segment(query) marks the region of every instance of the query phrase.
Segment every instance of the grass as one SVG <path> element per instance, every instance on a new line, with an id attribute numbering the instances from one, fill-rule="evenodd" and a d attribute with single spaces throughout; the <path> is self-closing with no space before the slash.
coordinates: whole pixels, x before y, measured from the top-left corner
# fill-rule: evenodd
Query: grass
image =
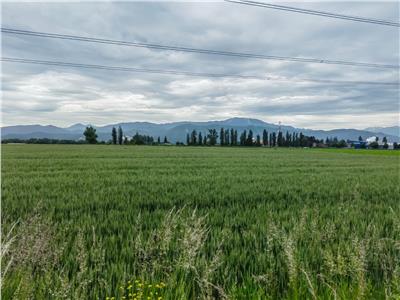
<path id="1" fill-rule="evenodd" d="M 136 280 L 151 285 L 166 283 L 161 295 L 141 293 L 142 299 L 244 299 L 398 299 L 400 292 L 400 157 L 396 151 L 378 151 L 197 147 L 174 147 L 63 145 L 3 145 L 2 150 L 2 222 L 3 244 L 7 245 L 7 251 L 2 251 L 2 267 L 8 266 L 2 285 L 2 299 L 107 299 L 129 299 L 124 288 Z"/>
<path id="2" fill-rule="evenodd" d="M 353 149 L 355 148 L 347 149 L 349 148 L 334 149 L 331 148 L 327 149 L 311 149 L 314 151 L 320 151 L 338 153 L 356 154 L 372 156 L 378 155 L 379 156 L 383 155 L 386 156 L 400 156 L 400 151 L 384 150 L 359 149 Z"/>

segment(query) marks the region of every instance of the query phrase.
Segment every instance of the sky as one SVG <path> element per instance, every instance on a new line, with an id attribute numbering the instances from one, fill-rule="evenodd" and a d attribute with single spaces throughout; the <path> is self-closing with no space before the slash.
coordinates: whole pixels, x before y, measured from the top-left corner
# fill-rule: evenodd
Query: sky
<path id="1" fill-rule="evenodd" d="M 153 74 L 12 63 L 2 62 L 1 76 L 2 80 L 2 126 L 34 124 L 50 124 L 65 127 L 77 123 L 101 125 L 123 122 L 146 121 L 159 123 L 179 121 L 197 121 L 220 120 L 232 117 L 250 117 L 269 122 L 314 129 L 353 128 L 361 129 L 374 126 L 391 126 L 399 124 L 399 86 L 301 82 L 299 78 L 334 80 L 399 82 L 399 70 L 335 65 L 302 63 L 240 58 L 91 43 L 7 34 L 1 35 L 2 57 L 8 57 L 139 68 L 186 71 L 190 72 L 253 75 L 262 78 L 256 79 L 195 77 L 184 75 Z M 30 2 L 26 3 L 6 2 L 2 4 L 2 27 L 18 29 L 128 41 L 268 55 L 287 56 L 399 65 L 399 28 L 301 14 L 224 2 L 164 2 L 88 2 L 72 3 Z M 289 2 L 290 6 L 393 21 L 399 21 L 399 2 Z M 289 79 L 285 81 L 263 80 L 266 76 Z"/>

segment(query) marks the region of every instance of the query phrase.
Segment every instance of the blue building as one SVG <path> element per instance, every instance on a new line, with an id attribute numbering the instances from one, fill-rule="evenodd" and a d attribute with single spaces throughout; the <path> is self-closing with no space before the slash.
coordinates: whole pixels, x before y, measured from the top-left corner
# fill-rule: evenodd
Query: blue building
<path id="1" fill-rule="evenodd" d="M 354 148 L 357 149 L 363 149 L 367 148 L 368 143 L 365 141 L 353 141 L 349 140 L 346 142 Z"/>

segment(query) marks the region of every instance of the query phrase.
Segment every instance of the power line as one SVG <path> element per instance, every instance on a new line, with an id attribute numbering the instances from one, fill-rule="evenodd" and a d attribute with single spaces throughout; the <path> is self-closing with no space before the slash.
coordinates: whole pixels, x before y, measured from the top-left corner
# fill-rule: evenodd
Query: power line
<path id="1" fill-rule="evenodd" d="M 2 27 L 0 32 L 5 33 L 23 35 L 56 39 L 71 40 L 95 43 L 108 44 L 115 45 L 136 47 L 161 50 L 196 53 L 211 55 L 229 56 L 233 57 L 257 59 L 261 59 L 285 61 L 295 62 L 312 63 L 336 65 L 340 65 L 360 67 L 366 67 L 383 68 L 396 69 L 400 68 L 400 65 L 382 64 L 337 60 L 333 60 L 313 58 L 278 56 L 258 54 L 233 52 L 227 51 L 204 49 L 162 45 L 158 44 L 135 42 L 123 41 L 90 37 L 71 35 L 33 31 L 22 30 Z"/>
<path id="2" fill-rule="evenodd" d="M 5 62 L 24 63 L 31 64 L 48 65 L 57 66 L 78 68 L 99 69 L 113 71 L 123 71 L 130 72 L 149 73 L 161 74 L 178 75 L 182 75 L 204 77 L 227 77 L 247 79 L 261 79 L 257 76 L 234 74 L 205 73 L 192 72 L 173 70 L 156 69 L 138 68 L 115 66 L 110 66 L 90 64 L 72 63 L 68 62 L 52 61 L 34 60 L 30 59 L 16 58 L 2 57 L 0 60 Z"/>
<path id="3" fill-rule="evenodd" d="M 172 70 L 156 69 L 138 68 L 115 66 L 111 66 L 88 64 L 65 62 L 57 61 L 37 60 L 20 58 L 2 57 L 1 56 L 0 61 L 6 62 L 43 65 L 78 68 L 94 69 L 98 69 L 110 71 L 118 71 L 131 72 L 148 73 L 170 75 L 182 75 L 189 76 L 208 77 L 221 78 L 226 77 L 242 79 L 253 79 L 273 81 L 294 82 L 308 82 L 317 83 L 340 84 L 344 84 L 355 85 L 359 84 L 364 85 L 375 85 L 398 86 L 398 82 L 363 81 L 351 81 L 329 80 L 320 79 L 298 78 L 292 78 L 265 76 L 265 77 L 250 75 L 219 73 L 205 73 L 184 71 Z"/>
<path id="4" fill-rule="evenodd" d="M 286 11 L 306 14 L 327 17 L 347 20 L 367 23 L 379 25 L 384 25 L 389 26 L 400 27 L 400 23 L 384 20 L 375 19 L 355 16 L 345 15 L 340 14 L 321 11 L 300 8 L 280 5 L 268 3 L 260 2 L 245 0 L 224 0 L 227 2 L 242 4 L 253 6 L 281 10 Z"/>

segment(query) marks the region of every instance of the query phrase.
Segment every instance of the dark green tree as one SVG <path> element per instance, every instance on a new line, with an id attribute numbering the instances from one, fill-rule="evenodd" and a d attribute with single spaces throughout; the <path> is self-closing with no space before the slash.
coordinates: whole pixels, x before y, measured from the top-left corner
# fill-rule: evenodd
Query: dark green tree
<path id="1" fill-rule="evenodd" d="M 358 139 L 358 141 L 362 142 L 363 140 L 362 136 L 359 136 Z"/>
<path id="2" fill-rule="evenodd" d="M 91 126 L 87 126 L 85 130 L 83 134 L 84 134 L 86 141 L 90 144 L 96 144 L 97 142 L 97 137 L 98 137 L 96 133 L 96 129 L 95 129 Z"/>
<path id="3" fill-rule="evenodd" d="M 388 146 L 386 135 L 385 138 L 384 136 L 382 141 L 383 143 L 383 147 L 384 149 L 388 149 L 389 145 Z"/>
<path id="4" fill-rule="evenodd" d="M 115 127 L 113 127 L 112 130 L 112 144 L 116 145 L 117 143 L 117 131 Z"/>
<path id="5" fill-rule="evenodd" d="M 337 146 L 335 147 L 339 148 L 343 148 L 347 147 L 347 144 L 345 140 L 341 139 L 337 144 Z"/>
<path id="6" fill-rule="evenodd" d="M 304 134 L 301 132 L 300 131 L 299 138 L 299 142 L 301 147 L 305 147 L 307 146 Z"/>
<path id="7" fill-rule="evenodd" d="M 284 143 L 285 146 L 288 147 L 290 146 L 291 142 L 291 135 L 287 130 L 286 135 L 286 137 Z"/>
<path id="8" fill-rule="evenodd" d="M 189 133 L 187 133 L 186 140 L 186 144 L 189 145 L 190 145 L 190 137 Z"/>
<path id="9" fill-rule="evenodd" d="M 275 147 L 276 145 L 276 132 L 274 132 L 273 131 L 271 140 L 272 142 L 272 147 Z"/>
<path id="10" fill-rule="evenodd" d="M 379 145 L 377 141 L 376 141 L 369 143 L 368 147 L 372 149 L 378 149 L 379 147 Z"/>
<path id="11" fill-rule="evenodd" d="M 225 137 L 224 128 L 221 128 L 220 131 L 220 144 L 222 147 L 225 143 Z"/>
<path id="12" fill-rule="evenodd" d="M 210 145 L 212 146 L 216 145 L 218 137 L 218 133 L 217 133 L 216 129 L 209 129 L 209 132 L 207 136 L 208 140 Z"/>
<path id="13" fill-rule="evenodd" d="M 203 139 L 202 134 L 203 133 L 199 132 L 198 140 L 198 144 L 201 145 L 203 144 Z"/>
<path id="14" fill-rule="evenodd" d="M 191 137 L 190 136 L 190 141 L 191 145 L 196 145 L 197 143 L 197 134 L 196 130 L 192 130 Z"/>
<path id="15" fill-rule="evenodd" d="M 159 145 L 161 143 L 160 138 L 158 135 L 157 142 Z"/>
<path id="16" fill-rule="evenodd" d="M 283 145 L 283 135 L 281 131 L 278 132 L 277 143 L 278 147 L 282 147 Z"/>
<path id="17" fill-rule="evenodd" d="M 265 128 L 263 131 L 263 135 L 262 142 L 263 140 L 263 145 L 266 146 L 268 145 L 268 133 Z"/>
<path id="18" fill-rule="evenodd" d="M 240 145 L 242 146 L 246 145 L 247 134 L 246 130 L 244 130 L 241 135 L 240 138 Z"/>
<path id="19" fill-rule="evenodd" d="M 233 142 L 235 143 L 232 143 L 236 146 L 238 142 L 237 139 L 238 141 L 238 133 L 236 129 L 234 132 L 234 137 Z"/>
<path id="20" fill-rule="evenodd" d="M 154 143 L 154 138 L 150 136 L 142 135 L 140 135 L 137 131 L 136 133 L 129 142 L 129 144 L 140 145 L 150 145 Z"/>
<path id="21" fill-rule="evenodd" d="M 123 141 L 123 131 L 121 127 L 122 126 L 119 126 L 118 131 L 118 144 L 121 145 L 122 145 Z"/>
<path id="22" fill-rule="evenodd" d="M 261 146 L 261 139 L 260 135 L 257 135 L 256 138 L 256 146 Z"/>
<path id="23" fill-rule="evenodd" d="M 164 144 L 170 143 L 169 142 L 166 136 L 164 136 Z"/>
<path id="24" fill-rule="evenodd" d="M 253 134 L 252 130 L 249 130 L 249 131 L 246 141 L 246 145 L 248 146 L 252 146 L 253 144 Z"/>
<path id="25" fill-rule="evenodd" d="M 299 145 L 299 140 L 298 133 L 293 133 L 293 138 L 292 136 L 293 141 L 292 144 L 294 147 L 298 147 Z"/>

